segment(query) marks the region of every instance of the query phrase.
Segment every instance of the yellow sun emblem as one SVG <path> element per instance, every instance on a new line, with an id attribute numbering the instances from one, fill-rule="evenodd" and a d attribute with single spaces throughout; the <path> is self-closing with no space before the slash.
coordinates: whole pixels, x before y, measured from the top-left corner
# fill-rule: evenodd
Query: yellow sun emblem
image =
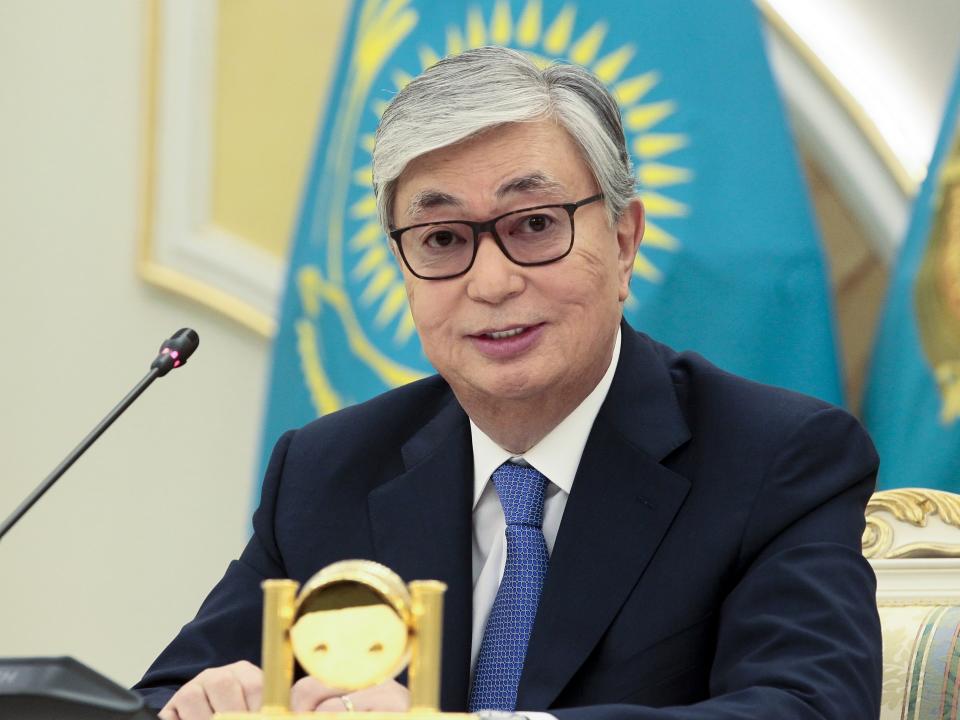
<path id="1" fill-rule="evenodd" d="M 527 0 L 516 19 L 512 16 L 510 0 L 497 0 L 488 19 L 477 6 L 468 7 L 463 27 L 451 26 L 446 29 L 444 49 L 437 49 L 422 43 L 418 49 L 419 71 L 425 70 L 445 55 L 455 55 L 472 48 L 493 44 L 520 49 L 543 67 L 558 58 L 589 68 L 609 87 L 620 106 L 629 147 L 635 160 L 638 194 L 646 208 L 647 222 L 643 247 L 676 252 L 681 242 L 658 224 L 659 219 L 683 217 L 689 213 L 688 205 L 668 195 L 670 187 L 690 182 L 693 171 L 665 161 L 670 154 L 688 145 L 688 137 L 681 133 L 655 132 L 657 125 L 677 111 L 676 103 L 669 100 L 646 102 L 645 97 L 662 80 L 655 70 L 623 77 L 637 50 L 631 43 L 607 51 L 603 48 L 609 25 L 601 19 L 575 38 L 576 5 L 568 3 L 553 17 L 545 21 L 541 0 Z M 369 191 L 349 207 L 350 217 L 360 225 L 347 244 L 354 260 L 351 275 L 364 288 L 358 299 L 360 306 L 377 309 L 373 323 L 380 332 L 393 326 L 393 340 L 399 346 L 404 345 L 414 334 L 414 323 L 407 306 L 401 275 L 384 243 L 372 190 L 372 170 L 369 163 L 353 170 L 353 182 Z M 662 280 L 662 272 L 642 248 L 634 262 L 635 275 L 654 284 Z M 398 91 L 414 78 L 406 69 L 394 68 L 389 77 Z M 360 147 L 369 158 L 373 149 L 373 135 L 363 133 L 359 138 Z M 384 100 L 373 100 L 369 107 L 379 117 L 387 105 Z M 414 10 L 407 8 L 407 21 L 417 22 Z M 631 296 L 628 306 L 637 304 Z"/>

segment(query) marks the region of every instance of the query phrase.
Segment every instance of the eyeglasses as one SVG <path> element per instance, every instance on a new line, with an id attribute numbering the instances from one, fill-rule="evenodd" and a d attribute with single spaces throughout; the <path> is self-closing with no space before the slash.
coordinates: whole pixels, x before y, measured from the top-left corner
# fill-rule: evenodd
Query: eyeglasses
<path id="1" fill-rule="evenodd" d="M 392 230 L 388 234 L 396 243 L 404 263 L 413 275 L 421 279 L 438 280 L 453 278 L 468 273 L 477 255 L 481 233 L 489 233 L 505 256 L 514 263 L 521 266 L 545 265 L 560 260 L 572 250 L 574 236 L 574 214 L 577 209 L 603 199 L 603 194 L 597 194 L 574 203 L 543 205 L 512 211 L 486 221 L 479 222 L 460 220 L 424 223 Z"/>

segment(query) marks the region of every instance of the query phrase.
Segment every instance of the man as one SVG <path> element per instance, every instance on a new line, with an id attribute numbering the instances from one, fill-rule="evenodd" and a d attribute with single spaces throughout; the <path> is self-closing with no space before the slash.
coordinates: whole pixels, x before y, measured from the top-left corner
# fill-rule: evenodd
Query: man
<path id="1" fill-rule="evenodd" d="M 304 580 L 327 563 L 346 558 L 378 559 L 406 579 L 435 578 L 448 583 L 444 623 L 442 706 L 447 710 L 519 710 L 523 717 L 660 719 L 687 718 L 876 718 L 880 691 L 880 639 L 872 573 L 859 552 L 864 506 L 873 488 L 877 459 L 870 441 L 852 417 L 818 401 L 730 376 L 694 354 L 678 354 L 626 326 L 621 313 L 644 224 L 616 105 L 599 81 L 582 69 L 557 65 L 541 71 L 517 52 L 486 47 L 442 61 L 407 86 L 384 112 L 374 154 L 374 176 L 382 220 L 404 274 L 410 306 L 425 352 L 440 374 L 321 419 L 279 440 L 268 470 L 252 540 L 188 625 L 148 672 L 139 688 L 166 718 L 205 718 L 215 711 L 259 706 L 260 581 L 271 576 Z M 292 706 L 302 710 L 393 710 L 406 708 L 406 690 L 396 681 L 346 695 L 306 677 L 292 689 Z"/>

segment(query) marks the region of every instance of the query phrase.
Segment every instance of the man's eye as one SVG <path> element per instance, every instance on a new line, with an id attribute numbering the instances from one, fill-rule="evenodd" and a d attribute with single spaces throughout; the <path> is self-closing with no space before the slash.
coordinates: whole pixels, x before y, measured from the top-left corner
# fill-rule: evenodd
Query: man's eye
<path id="1" fill-rule="evenodd" d="M 314 650 L 317 652 L 325 653 L 328 651 L 328 647 L 326 643 L 321 643 L 316 646 Z"/>
<path id="2" fill-rule="evenodd" d="M 368 652 L 372 653 L 377 652 L 382 652 L 384 648 L 383 647 L 382 643 L 377 642 L 372 645 L 368 648 Z"/>
<path id="3" fill-rule="evenodd" d="M 540 233 L 550 228 L 553 223 L 553 219 L 549 216 L 545 214 L 534 214 L 522 218 L 517 227 L 516 232 L 533 233 Z"/>
<path id="4" fill-rule="evenodd" d="M 450 248 L 462 240 L 453 232 L 449 230 L 437 230 L 427 235 L 423 240 L 423 244 L 432 249 L 443 249 Z"/>

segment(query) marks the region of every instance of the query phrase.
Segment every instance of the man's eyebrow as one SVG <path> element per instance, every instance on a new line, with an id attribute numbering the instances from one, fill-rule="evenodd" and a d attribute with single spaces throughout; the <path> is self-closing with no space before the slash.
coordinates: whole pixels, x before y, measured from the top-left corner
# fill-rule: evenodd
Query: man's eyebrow
<path id="1" fill-rule="evenodd" d="M 510 179 L 499 186 L 494 194 L 499 200 L 513 193 L 544 193 L 561 197 L 565 197 L 567 193 L 565 186 L 547 175 L 538 172 Z M 463 210 L 465 206 L 461 200 L 443 191 L 432 189 L 426 189 L 415 194 L 408 203 L 406 210 L 406 216 L 413 220 L 418 220 L 424 216 L 428 210 L 443 207 L 451 207 Z"/>
<path id="2" fill-rule="evenodd" d="M 437 190 L 428 189 L 419 192 L 415 194 L 408 204 L 406 211 L 407 216 L 412 219 L 416 220 L 422 217 L 427 210 L 445 206 L 451 206 L 463 209 L 463 203 L 457 198 L 447 193 Z"/>
<path id="3" fill-rule="evenodd" d="M 567 191 L 564 185 L 558 181 L 542 173 L 533 173 L 528 175 L 511 179 L 501 185 L 496 192 L 496 196 L 501 199 L 512 193 L 530 193 L 537 192 L 560 196 L 565 196 Z"/>

